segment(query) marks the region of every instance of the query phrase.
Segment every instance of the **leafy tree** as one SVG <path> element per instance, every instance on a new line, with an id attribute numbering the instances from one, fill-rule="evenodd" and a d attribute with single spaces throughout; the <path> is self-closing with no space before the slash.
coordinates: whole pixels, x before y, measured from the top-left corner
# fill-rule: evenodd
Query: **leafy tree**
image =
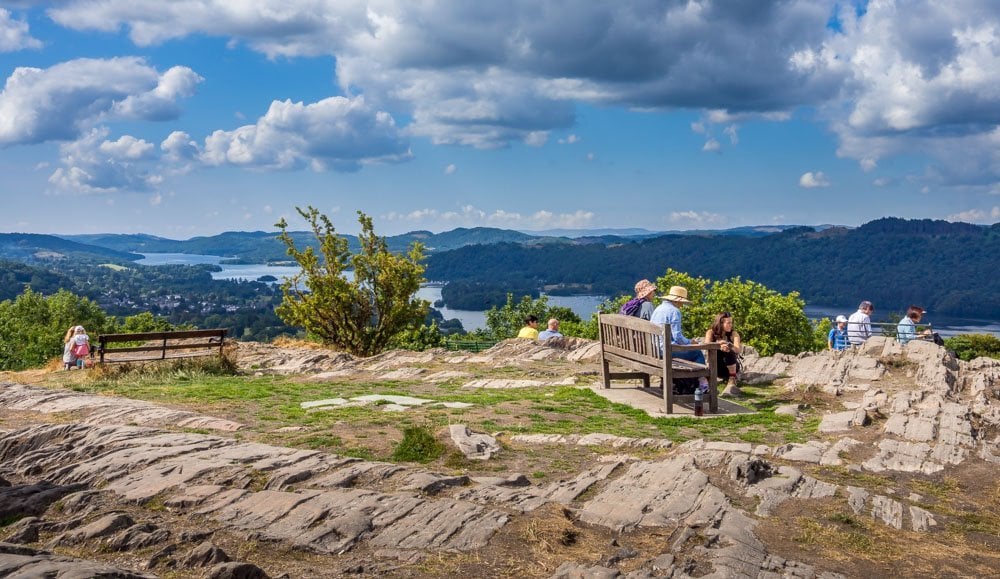
<path id="1" fill-rule="evenodd" d="M 126 317 L 121 325 L 119 329 L 119 333 L 141 333 L 171 331 L 175 327 L 164 317 L 156 316 L 149 312 L 142 312 L 142 313 Z"/>
<path id="2" fill-rule="evenodd" d="M 300 326 L 323 342 L 360 356 L 374 355 L 384 350 L 396 334 L 421 322 L 426 314 L 428 303 L 414 297 L 423 279 L 423 246 L 414 242 L 406 255 L 393 254 L 388 250 L 385 239 L 375 234 L 371 218 L 359 211 L 358 220 L 362 228 L 359 238 L 360 250 L 355 255 L 350 253 L 347 239 L 337 234 L 331 221 L 310 205 L 306 210 L 295 208 L 308 223 L 318 243 L 319 253 L 311 246 L 299 251 L 284 219 L 275 225 L 282 231 L 278 237 L 286 246 L 287 252 L 303 269 L 282 284 L 283 302 L 275 309 L 278 316 L 290 325 Z M 353 280 L 348 280 L 343 274 L 353 268 Z"/>
<path id="3" fill-rule="evenodd" d="M 555 318 L 561 321 L 560 331 L 565 335 L 579 335 L 571 332 L 582 325 L 581 319 L 570 308 L 559 306 L 549 306 L 547 296 L 542 296 L 536 299 L 526 295 L 521 297 L 520 301 L 514 302 L 513 293 L 508 293 L 506 302 L 503 307 L 493 307 L 486 311 L 486 325 L 485 338 L 498 341 L 514 337 L 524 325 L 524 321 L 530 314 L 535 316 L 540 320 L 539 329 L 543 329 L 549 318 Z"/>
<path id="4" fill-rule="evenodd" d="M 735 327 L 744 342 L 750 345 L 762 355 L 769 356 L 777 352 L 796 353 L 818 349 L 813 327 L 804 312 L 805 303 L 795 291 L 783 295 L 756 282 L 735 277 L 721 282 L 717 282 L 668 269 L 665 275 L 657 279 L 657 286 L 665 295 L 672 285 L 686 286 L 691 303 L 685 307 L 682 323 L 685 334 L 691 338 L 702 337 L 718 313 L 726 311 L 733 315 Z"/>
<path id="5" fill-rule="evenodd" d="M 67 330 L 74 325 L 84 325 L 90 336 L 114 330 L 115 320 L 109 317 L 91 300 L 77 296 L 66 290 L 60 290 L 56 294 L 46 297 L 28 287 L 25 291 L 14 299 L 0 302 L 0 369 L 18 370 L 41 365 L 63 352 L 63 338 Z"/>
<path id="6" fill-rule="evenodd" d="M 541 321 L 544 317 L 548 308 L 547 297 L 543 296 L 537 299 L 533 299 L 529 296 L 522 296 L 518 302 L 514 301 L 513 293 L 508 293 L 506 303 L 501 307 L 492 307 L 486 311 L 486 332 L 489 338 L 495 340 L 502 340 L 515 337 L 529 315 L 534 315 Z"/>
<path id="7" fill-rule="evenodd" d="M 429 325 L 420 325 L 405 329 L 394 336 L 388 345 L 392 348 L 422 351 L 431 348 L 440 347 L 444 346 L 445 339 L 436 322 L 433 322 Z"/>
<path id="8" fill-rule="evenodd" d="M 944 339 L 946 348 L 955 352 L 957 357 L 963 360 L 969 361 L 977 357 L 983 357 L 1000 358 L 1000 338 L 989 334 L 963 334 Z"/>

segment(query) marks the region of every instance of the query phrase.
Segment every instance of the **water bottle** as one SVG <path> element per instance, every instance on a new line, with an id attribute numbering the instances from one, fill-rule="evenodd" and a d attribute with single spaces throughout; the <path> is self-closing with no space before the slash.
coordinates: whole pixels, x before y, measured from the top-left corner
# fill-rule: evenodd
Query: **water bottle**
<path id="1" fill-rule="evenodd" d="M 700 386 L 695 389 L 694 396 L 694 416 L 703 416 L 704 413 L 703 408 L 703 394 Z"/>

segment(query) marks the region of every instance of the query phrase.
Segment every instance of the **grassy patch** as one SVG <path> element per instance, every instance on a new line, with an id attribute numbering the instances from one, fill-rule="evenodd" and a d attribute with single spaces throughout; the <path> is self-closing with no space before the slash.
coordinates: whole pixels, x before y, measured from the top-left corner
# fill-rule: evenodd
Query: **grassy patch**
<path id="1" fill-rule="evenodd" d="M 959 487 L 958 481 L 952 477 L 946 477 L 940 481 L 921 480 L 917 479 L 913 480 L 910 485 L 914 492 L 924 495 L 932 496 L 939 499 L 943 499 L 952 496 Z"/>
<path id="2" fill-rule="evenodd" d="M 794 523 L 797 527 L 798 533 L 792 540 L 804 546 L 811 546 L 827 552 L 838 551 L 843 555 L 871 558 L 879 556 L 882 548 L 874 536 L 868 522 L 844 514 L 833 514 L 828 517 L 826 521 L 802 517 L 795 519 Z"/>
<path id="3" fill-rule="evenodd" d="M 392 455 L 393 460 L 401 462 L 411 462 L 428 463 L 440 457 L 445 451 L 444 445 L 438 441 L 430 430 L 425 427 L 407 427 L 403 433 L 403 439 L 396 447 Z"/>
<path id="4" fill-rule="evenodd" d="M 818 471 L 818 478 L 825 481 L 835 483 L 840 485 L 860 487 L 879 494 L 888 494 L 890 490 L 896 487 L 897 483 L 890 477 L 855 471 L 842 466 L 821 467 Z"/>

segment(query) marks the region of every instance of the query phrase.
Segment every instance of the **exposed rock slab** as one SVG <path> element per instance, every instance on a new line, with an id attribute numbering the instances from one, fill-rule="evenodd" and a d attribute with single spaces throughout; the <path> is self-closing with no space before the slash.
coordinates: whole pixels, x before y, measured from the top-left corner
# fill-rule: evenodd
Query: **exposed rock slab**
<path id="1" fill-rule="evenodd" d="M 48 577 L 71 579 L 105 578 L 110 579 L 155 579 L 156 575 L 150 575 L 82 559 L 56 555 L 46 551 L 0 542 L 0 576 L 15 579 L 26 579 Z"/>
<path id="2" fill-rule="evenodd" d="M 116 397 L 102 396 L 68 390 L 58 390 L 11 383 L 0 383 L 0 406 L 15 410 L 40 412 L 47 414 L 78 412 L 86 424 L 128 424 L 150 426 L 173 426 L 206 429 L 228 432 L 239 430 L 244 425 L 228 420 L 202 415 L 192 412 L 173 409 L 143 401 Z"/>
<path id="3" fill-rule="evenodd" d="M 491 458 L 501 450 L 500 444 L 491 436 L 480 433 L 472 433 L 466 425 L 454 424 L 449 427 L 450 434 L 453 441 L 462 453 L 468 458 L 475 460 L 487 460 Z"/>
<path id="4" fill-rule="evenodd" d="M 199 514 L 235 529 L 255 532 L 265 539 L 288 543 L 291 547 L 322 553 L 339 553 L 363 541 L 373 546 L 407 550 L 469 550 L 482 547 L 509 519 L 506 514 L 469 501 L 424 496 L 404 491 L 383 491 L 356 485 L 378 486 L 391 477 L 402 477 L 399 485 L 412 484 L 411 472 L 400 466 L 345 459 L 331 455 L 183 433 L 166 433 L 135 427 L 97 427 L 81 425 L 37 426 L 0 437 L 0 463 L 19 476 L 45 477 L 57 484 L 76 483 L 99 487 L 129 502 L 143 502 L 160 495 L 167 504 Z M 236 488 L 212 483 L 222 481 L 253 480 L 249 472 L 272 473 L 276 480 L 297 481 L 300 491 Z M 64 538 L 63 542 L 80 542 L 131 526 L 133 522 L 120 515 L 110 515 Z"/>

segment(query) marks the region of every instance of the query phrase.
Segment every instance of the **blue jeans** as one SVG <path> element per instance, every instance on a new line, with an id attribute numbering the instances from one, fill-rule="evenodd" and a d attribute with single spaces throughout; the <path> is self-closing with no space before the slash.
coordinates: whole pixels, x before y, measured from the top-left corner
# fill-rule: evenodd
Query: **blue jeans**
<path id="1" fill-rule="evenodd" d="M 682 359 L 703 364 L 705 363 L 705 359 L 703 351 L 699 350 L 692 350 L 688 351 L 675 352 L 672 354 L 673 358 Z"/>

